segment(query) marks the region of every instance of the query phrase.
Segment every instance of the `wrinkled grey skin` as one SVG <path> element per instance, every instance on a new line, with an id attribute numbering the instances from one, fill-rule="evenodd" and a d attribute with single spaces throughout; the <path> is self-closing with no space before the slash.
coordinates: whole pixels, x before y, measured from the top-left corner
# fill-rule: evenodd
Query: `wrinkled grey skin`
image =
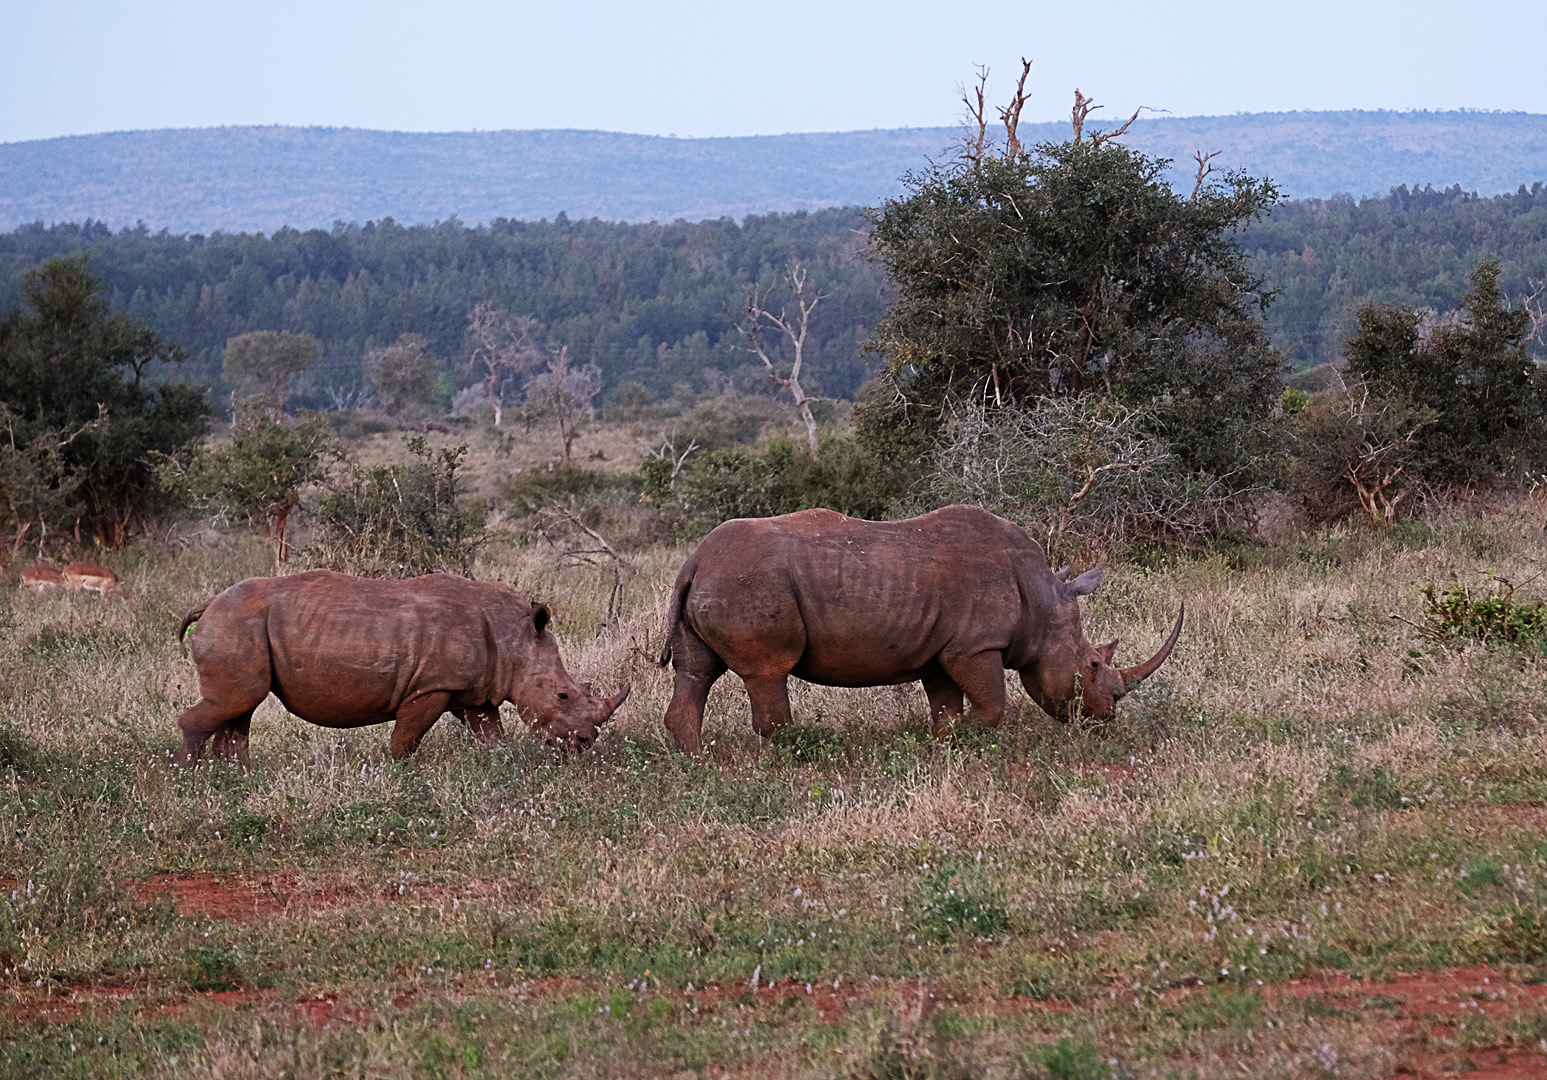
<path id="1" fill-rule="evenodd" d="M 978 508 L 954 505 L 907 521 L 869 522 L 822 509 L 769 518 L 726 521 L 710 533 L 685 563 L 674 587 L 662 664 L 672 663 L 676 679 L 665 722 L 681 751 L 700 753 L 702 712 L 711 685 L 728 669 L 742 677 L 750 698 L 754 728 L 766 737 L 791 720 L 786 681 L 790 675 L 821 685 L 860 687 L 922 682 L 940 735 L 945 733 L 970 699 L 977 724 L 997 727 L 1004 710 L 1004 671 L 1016 670 L 1028 694 L 1047 712 L 1063 718 L 1072 707 L 1098 719 L 1114 715 L 1116 701 L 1164 663 L 1180 633 L 1181 616 L 1167 643 L 1149 662 L 1125 670 L 1111 666 L 1118 642 L 1096 647 L 1084 638 L 1077 598 L 1100 585 L 1104 566 L 1069 580 L 1049 567 L 1041 547 L 1018 526 Z"/>
<path id="2" fill-rule="evenodd" d="M 249 766 L 248 735 L 252 713 L 271 691 L 295 715 L 319 726 L 348 728 L 394 721 L 391 747 L 394 758 L 408 757 L 444 711 L 456 712 L 485 747 L 503 737 L 498 708 L 507 700 L 550 744 L 585 747 L 627 696 L 628 688 L 605 700 L 568 676 L 549 628 L 549 612 L 502 585 L 434 574 L 403 581 L 368 580 L 323 570 L 285 577 L 249 579 L 231 587 L 184 617 L 179 638 L 197 621 L 192 651 L 200 676 L 201 700 L 178 719 L 185 741 L 175 760 L 186 766 L 195 763 L 212 735 L 216 753 Z"/>

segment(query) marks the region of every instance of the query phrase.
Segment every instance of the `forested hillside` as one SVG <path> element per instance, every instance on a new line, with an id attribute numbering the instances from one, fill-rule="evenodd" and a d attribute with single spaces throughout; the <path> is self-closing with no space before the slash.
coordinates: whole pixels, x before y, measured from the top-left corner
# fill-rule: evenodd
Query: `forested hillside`
<path id="1" fill-rule="evenodd" d="M 337 221 L 395 220 L 413 225 L 455 219 L 480 225 L 502 218 L 534 220 L 559 214 L 629 221 L 696 220 L 874 204 L 901 191 L 900 176 L 947 155 L 962 133 L 949 127 L 702 139 L 679 139 L 594 131 L 523 131 L 420 133 L 274 126 L 121 132 L 0 144 L 0 229 L 35 222 L 102 220 L 117 229 L 143 220 L 151 229 L 194 232 L 329 228 Z M 1547 117 L 1524 113 L 1346 111 L 1175 117 L 1146 112 L 1125 139 L 1132 148 L 1179 162 L 1175 180 L 1189 183 L 1194 151 L 1221 151 L 1216 166 L 1272 178 L 1294 198 L 1378 195 L 1400 184 L 1458 185 L 1491 196 L 1547 176 Z M 1027 143 L 1069 138 L 1068 121 L 1022 126 Z M 1107 102 L 1114 116 L 1123 103 Z"/>
<path id="2" fill-rule="evenodd" d="M 361 354 L 408 331 L 426 336 L 439 356 L 454 361 L 463 356 L 468 312 L 487 298 L 540 322 L 548 343 L 601 366 L 608 388 L 635 379 L 662 396 L 684 381 L 703 391 L 719 372 L 762 390 L 769 384 L 733 329 L 754 281 L 771 281 L 793 256 L 804 261 L 825 298 L 813 318 L 808 367 L 812 393 L 851 397 L 875 366 L 860 350 L 883 311 L 885 286 L 880 270 L 864 259 L 863 216 L 853 209 L 660 226 L 561 220 L 543 223 L 501 220 L 477 229 L 454 223 L 408 227 L 389 222 L 269 235 L 178 236 L 92 225 L 30 226 L 0 236 L 0 312 L 14 307 L 20 275 L 51 255 L 88 249 L 93 271 L 105 278 L 113 307 L 146 322 L 193 353 L 186 377 L 215 382 L 220 350 L 230 336 L 257 329 L 308 331 L 321 339 L 325 358 L 301 390 L 316 405 L 361 386 Z M 1547 189 L 1540 185 L 1485 199 L 1461 192 L 1399 189 L 1382 198 L 1288 201 L 1245 233 L 1244 244 L 1279 295 L 1268 314 L 1273 340 L 1297 368 L 1335 358 L 1356 307 L 1365 298 L 1453 308 L 1466 286 L 1466 273 L 1485 255 L 1501 257 L 1505 291 L 1518 298 L 1531 277 L 1547 275 Z"/>

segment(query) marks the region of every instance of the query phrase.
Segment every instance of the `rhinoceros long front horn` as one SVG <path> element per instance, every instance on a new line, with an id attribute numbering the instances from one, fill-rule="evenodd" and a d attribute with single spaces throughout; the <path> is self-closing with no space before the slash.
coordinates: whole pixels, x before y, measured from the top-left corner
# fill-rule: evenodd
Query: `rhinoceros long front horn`
<path id="1" fill-rule="evenodd" d="M 1147 661 L 1139 665 L 1127 668 L 1119 669 L 1118 673 L 1121 679 L 1125 693 L 1132 689 L 1159 669 L 1171 653 L 1179 637 L 1185 614 L 1185 603 L 1180 608 L 1177 621 L 1168 639 L 1158 652 Z"/>
<path id="2" fill-rule="evenodd" d="M 597 723 L 605 723 L 625 701 L 631 692 L 631 683 L 626 683 L 617 694 L 604 700 L 602 714 Z"/>

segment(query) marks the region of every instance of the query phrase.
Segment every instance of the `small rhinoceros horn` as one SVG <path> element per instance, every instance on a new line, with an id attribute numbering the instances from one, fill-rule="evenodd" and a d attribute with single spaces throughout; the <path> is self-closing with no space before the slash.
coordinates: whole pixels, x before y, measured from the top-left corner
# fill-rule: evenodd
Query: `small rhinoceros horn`
<path id="1" fill-rule="evenodd" d="M 598 723 L 605 723 L 625 701 L 631 692 L 631 684 L 626 683 L 620 691 L 612 697 L 605 700 L 603 714 Z"/>
<path id="2" fill-rule="evenodd" d="M 1185 615 L 1185 604 L 1182 604 L 1177 621 L 1168 639 L 1158 652 L 1147 661 L 1137 666 L 1121 669 L 1118 673 L 1122 681 L 1125 692 L 1132 689 L 1159 669 L 1171 653 L 1178 639 Z"/>

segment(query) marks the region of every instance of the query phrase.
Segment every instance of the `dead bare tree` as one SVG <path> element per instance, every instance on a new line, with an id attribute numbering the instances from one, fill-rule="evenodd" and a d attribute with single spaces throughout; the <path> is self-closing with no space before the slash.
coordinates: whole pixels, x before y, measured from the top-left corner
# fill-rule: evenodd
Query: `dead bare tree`
<path id="1" fill-rule="evenodd" d="M 1006 131 L 1006 158 L 1013 159 L 1018 157 L 1022 150 L 1022 145 L 1018 137 L 1018 127 L 1023 109 L 1028 99 L 1025 85 L 1031 69 L 1031 61 L 1022 57 L 1022 70 L 1018 79 L 1015 92 L 1007 105 L 999 109 L 999 114 Z"/>
<path id="2" fill-rule="evenodd" d="M 750 292 L 746 307 L 748 321 L 737 328 L 750 344 L 750 349 L 763 362 L 773 383 L 790 392 L 807 430 L 809 451 L 812 458 L 817 458 L 820 449 L 817 423 L 809 405 L 817 399 L 807 395 L 800 381 L 811 315 L 825 295 L 808 288 L 807 270 L 796 260 L 791 260 L 786 270 L 785 282 L 795 301 L 796 314 L 791 314 L 787 306 L 775 314 L 766 306 L 773 287 L 759 293 L 756 287 Z M 788 376 L 782 376 L 760 334 L 765 322 L 777 330 L 789 343 L 793 356 Z"/>
<path id="3" fill-rule="evenodd" d="M 566 463 L 571 459 L 573 443 L 577 437 L 581 420 L 592 413 L 594 398 L 602 388 L 602 373 L 593 361 L 581 367 L 572 367 L 564 345 L 550 360 L 546 371 L 539 374 L 528 383 L 527 392 L 528 399 L 550 411 L 557 421 Z"/>
<path id="4" fill-rule="evenodd" d="M 1528 279 L 1528 292 L 1523 304 L 1530 318 L 1529 328 L 1525 340 L 1527 344 L 1533 343 L 1541 347 L 1547 347 L 1547 277 L 1538 279 Z"/>
<path id="5" fill-rule="evenodd" d="M 463 370 L 479 372 L 481 383 L 494 414 L 495 428 L 502 426 L 505 390 L 514 377 L 535 370 L 541 362 L 541 351 L 537 343 L 541 328 L 536 319 L 528 316 L 511 316 L 494 301 L 483 301 L 474 307 L 468 316 L 468 355 Z"/>
<path id="6" fill-rule="evenodd" d="M 981 164 L 988 150 L 986 91 L 988 68 L 980 65 L 978 69 L 978 80 L 970 96 L 964 87 L 961 92 L 969 123 L 962 156 L 967 161 L 975 165 Z M 972 131 L 973 124 L 977 130 Z"/>
<path id="7" fill-rule="evenodd" d="M 1102 108 L 1077 88 L 1074 92 L 1074 104 L 1072 112 L 1073 142 L 1079 143 L 1084 135 L 1084 126 L 1091 111 Z M 1098 148 L 1106 142 L 1123 136 L 1144 109 L 1141 105 L 1120 127 L 1107 132 L 1092 131 L 1089 138 L 1091 145 Z"/>

